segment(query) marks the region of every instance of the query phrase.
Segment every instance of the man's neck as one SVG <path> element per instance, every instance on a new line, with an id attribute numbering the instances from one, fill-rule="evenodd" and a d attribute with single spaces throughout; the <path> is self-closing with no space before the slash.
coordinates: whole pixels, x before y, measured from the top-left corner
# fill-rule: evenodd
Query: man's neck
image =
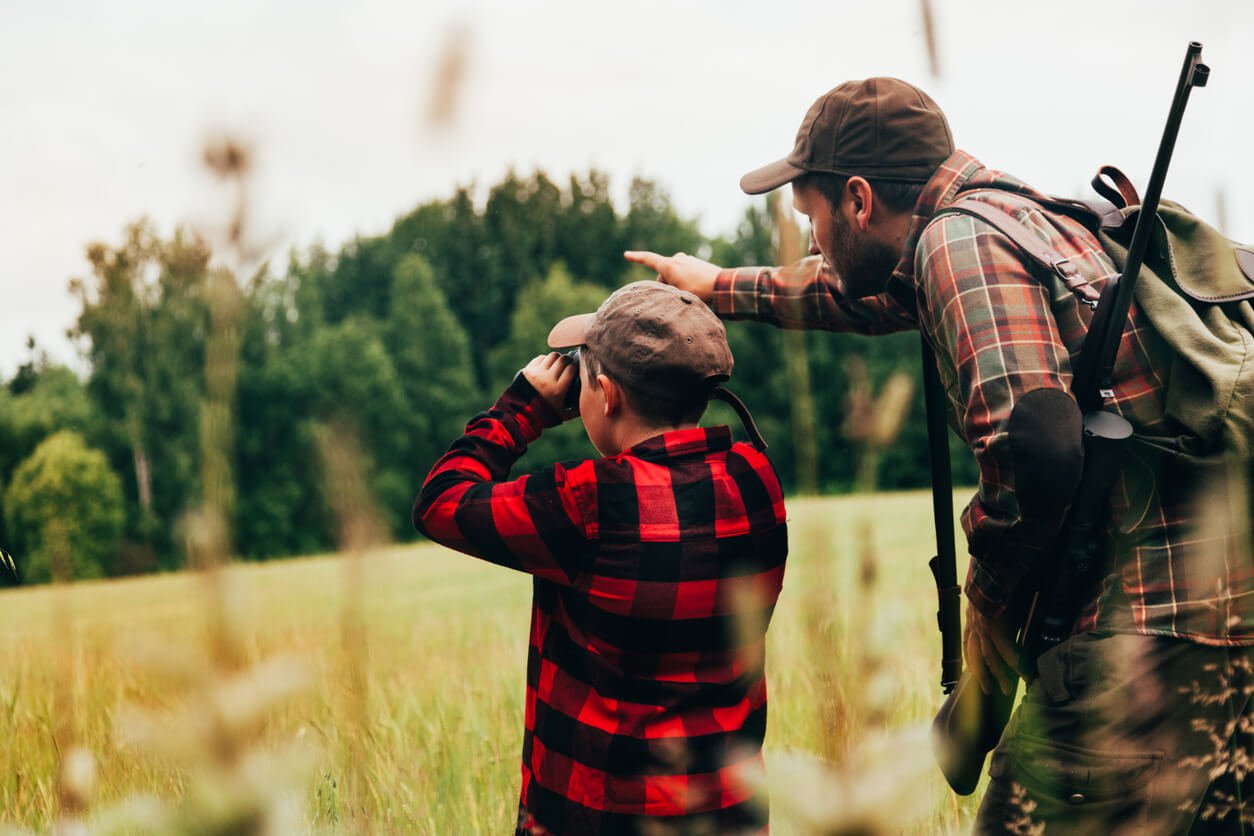
<path id="1" fill-rule="evenodd" d="M 898 213 L 885 220 L 882 233 L 887 243 L 899 251 L 903 250 L 910 231 L 913 217 L 912 212 L 906 212 Z"/>

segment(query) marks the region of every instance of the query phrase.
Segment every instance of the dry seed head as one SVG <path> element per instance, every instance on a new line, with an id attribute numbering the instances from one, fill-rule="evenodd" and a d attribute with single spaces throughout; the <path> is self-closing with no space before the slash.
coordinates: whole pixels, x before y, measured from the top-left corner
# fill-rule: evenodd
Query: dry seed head
<path id="1" fill-rule="evenodd" d="M 218 508 L 202 506 L 186 513 L 182 521 L 182 530 L 190 566 L 200 569 L 217 567 L 226 559 L 225 546 L 228 535 L 227 522 Z"/>
<path id="2" fill-rule="evenodd" d="M 873 435 L 875 426 L 874 405 L 866 362 L 861 356 L 851 355 L 845 359 L 845 368 L 848 379 L 848 390 L 846 396 L 846 418 L 843 430 L 846 437 L 852 440 L 867 440 Z"/>
<path id="3" fill-rule="evenodd" d="M 451 126 L 455 119 L 457 108 L 462 92 L 469 62 L 469 50 L 471 39 L 471 28 L 463 22 L 450 27 L 445 39 L 436 70 L 432 94 L 426 121 L 430 129 L 445 129 Z"/>
<path id="4" fill-rule="evenodd" d="M 96 766 L 93 755 L 85 748 L 76 746 L 67 750 L 61 765 L 60 786 L 63 802 L 68 810 L 81 811 L 88 809 L 95 792 Z"/>
<path id="5" fill-rule="evenodd" d="M 845 769 L 807 754 L 793 752 L 773 758 L 769 768 L 772 807 L 785 818 L 797 824 L 800 832 L 830 834 L 883 834 L 896 833 L 922 822 L 931 811 L 932 798 L 918 789 L 934 780 L 934 767 L 928 742 L 929 728 L 922 726 L 874 736 L 865 741 L 849 759 L 856 769 Z"/>
<path id="6" fill-rule="evenodd" d="M 199 653 L 189 652 L 187 648 L 174 646 L 160 641 L 150 634 L 132 634 L 120 639 L 117 654 L 128 663 L 128 667 L 153 675 L 162 680 L 163 691 L 174 688 L 180 689 L 198 685 L 208 681 L 212 673 L 209 660 Z"/>
<path id="7" fill-rule="evenodd" d="M 896 440 L 908 414 L 911 402 L 913 387 L 912 379 L 905 372 L 896 372 L 888 380 L 875 403 L 873 424 L 869 438 L 870 443 L 885 448 Z"/>
<path id="8" fill-rule="evenodd" d="M 148 711 L 133 705 L 122 705 L 115 716 L 115 734 L 121 746 L 144 750 L 185 763 L 192 763 L 231 757 L 257 735 L 274 709 L 305 690 L 310 680 L 306 667 L 293 657 L 275 657 L 232 676 L 219 675 L 217 684 L 206 684 L 203 691 L 191 694 L 176 710 L 164 712 Z"/>
<path id="9" fill-rule="evenodd" d="M 207 168 L 216 176 L 222 179 L 240 179 L 247 175 L 251 166 L 252 156 L 251 148 L 247 144 L 236 138 L 228 136 L 223 136 L 206 143 L 202 153 L 202 159 Z"/>
<path id="10" fill-rule="evenodd" d="M 279 656 L 264 661 L 237 675 L 223 678 L 213 690 L 213 706 L 224 733 L 235 738 L 247 738 L 260 731 L 272 710 L 305 690 L 311 679 L 303 663 L 291 656 Z"/>

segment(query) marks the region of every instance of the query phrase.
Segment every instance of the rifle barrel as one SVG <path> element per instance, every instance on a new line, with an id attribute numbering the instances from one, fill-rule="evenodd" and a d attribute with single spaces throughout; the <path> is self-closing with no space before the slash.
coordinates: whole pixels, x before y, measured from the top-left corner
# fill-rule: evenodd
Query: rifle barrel
<path id="1" fill-rule="evenodd" d="M 1139 211 L 1126 263 L 1116 287 L 1109 323 L 1103 335 L 1100 350 L 1097 355 L 1096 373 L 1091 380 L 1078 381 L 1076 394 L 1084 413 L 1097 408 L 1103 400 L 1113 397 L 1113 370 L 1115 358 L 1126 323 L 1140 269 L 1157 221 L 1157 209 L 1191 88 L 1205 86 L 1209 77 L 1209 67 L 1201 61 L 1202 44 L 1195 41 L 1189 44 L 1146 192 Z"/>

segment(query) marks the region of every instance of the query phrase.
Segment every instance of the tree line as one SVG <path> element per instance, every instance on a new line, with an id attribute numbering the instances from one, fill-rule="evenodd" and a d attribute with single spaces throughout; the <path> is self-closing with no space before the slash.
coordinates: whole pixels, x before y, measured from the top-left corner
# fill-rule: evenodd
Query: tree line
<path id="1" fill-rule="evenodd" d="M 631 181 L 626 207 L 614 205 L 607 176 L 594 170 L 559 184 L 542 172 L 507 175 L 478 203 L 470 186 L 415 207 L 382 235 L 357 237 L 335 251 L 316 245 L 290 254 L 285 269 L 265 264 L 249 276 L 237 276 L 239 308 L 231 323 L 236 340 L 231 527 L 234 549 L 248 560 L 314 553 L 335 547 L 335 529 L 316 441 L 327 427 L 354 434 L 373 501 L 395 539 L 410 538 L 409 508 L 423 475 L 473 413 L 486 408 L 528 358 L 545 350 L 546 332 L 561 316 L 594 309 L 610 291 L 629 281 L 653 277 L 622 259 L 624 249 L 694 252 L 726 265 L 774 263 L 779 241 L 767 203 L 751 205 L 732 234 L 706 239 L 693 219 L 679 216 L 664 188 L 642 177 Z M 12 555 L 24 582 L 177 569 L 183 561 L 184 518 L 201 498 L 201 412 L 206 393 L 206 349 L 214 323 L 207 289 L 215 255 L 204 240 L 182 229 L 164 239 L 143 219 L 128 226 L 119 241 L 87 246 L 90 274 L 69 284 L 81 310 L 70 331 L 86 360 L 86 379 L 51 363 L 32 341 L 27 359 L 0 389 L 0 547 Z M 810 332 L 788 338 L 769 326 L 736 322 L 727 329 L 737 364 L 731 386 L 750 405 L 786 487 L 835 492 L 868 487 L 865 442 L 849 426 L 858 415 L 858 387 L 876 389 L 896 371 L 918 376 L 917 335 L 876 338 Z M 885 489 L 923 486 L 929 478 L 920 399 L 915 396 L 899 439 L 874 458 L 874 482 Z M 545 435 L 518 468 L 594 454 L 580 427 L 573 421 Z M 790 390 L 786 352 L 803 352 L 814 387 L 804 400 L 813 427 L 810 445 L 797 443 L 797 392 Z M 731 411 L 716 403 L 705 421 L 738 425 Z M 805 449 L 817 450 L 812 462 L 798 461 Z"/>

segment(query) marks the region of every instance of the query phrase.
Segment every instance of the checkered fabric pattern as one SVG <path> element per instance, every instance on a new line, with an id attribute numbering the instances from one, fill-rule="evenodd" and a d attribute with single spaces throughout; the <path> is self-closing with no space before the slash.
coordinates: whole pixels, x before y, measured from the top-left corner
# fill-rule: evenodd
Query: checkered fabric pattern
<path id="1" fill-rule="evenodd" d="M 980 473 L 979 489 L 962 516 L 973 560 L 965 592 L 989 616 L 999 615 L 1028 574 L 1046 557 L 1039 547 L 1040 526 L 1030 527 L 1020 518 L 1007 424 L 1017 399 L 1038 388 L 1070 390 L 1072 360 L 1077 357 L 1093 311 L 1081 299 L 1082 287 L 1068 288 L 1057 276 L 1044 274 L 1001 233 L 974 217 L 935 214 L 962 194 L 1002 207 L 1039 234 L 1060 255 L 1069 259 L 1096 292 L 1117 272 L 1093 235 L 1077 221 L 1044 211 L 1029 199 L 1040 195 L 1019 180 L 986 168 L 965 152 L 956 151 L 928 182 L 915 210 L 901 260 L 884 294 L 862 299 L 845 297 L 840 279 L 817 257 L 786 268 L 742 268 L 724 271 L 717 279 L 712 307 L 724 318 L 766 321 L 787 328 L 807 328 L 876 333 L 919 328 L 933 346 L 957 427 L 976 457 Z M 1112 498 L 1109 536 L 1116 545 L 1118 578 L 1077 622 L 1076 631 L 1105 628 L 1181 637 L 1213 645 L 1254 645 L 1254 563 L 1247 537 L 1207 525 L 1205 472 L 1154 453 L 1142 444 L 1135 449 Z M 1171 352 L 1134 304 L 1116 360 L 1113 407 L 1144 437 L 1175 435 L 1164 414 L 1167 393 L 1163 383 Z"/>
<path id="2" fill-rule="evenodd" d="M 756 832 L 766 825 L 766 808 L 740 777 L 742 769 L 760 769 L 767 703 L 763 664 L 766 631 L 782 584 L 788 542 L 781 487 L 770 461 L 751 445 L 733 442 L 728 427 L 682 429 L 655 436 L 614 457 L 559 464 L 508 482 L 510 467 L 543 430 L 559 418 L 520 373 L 490 411 L 476 416 L 429 475 L 413 511 L 414 526 L 441 544 L 534 576 L 523 747 L 519 833 Z"/>

